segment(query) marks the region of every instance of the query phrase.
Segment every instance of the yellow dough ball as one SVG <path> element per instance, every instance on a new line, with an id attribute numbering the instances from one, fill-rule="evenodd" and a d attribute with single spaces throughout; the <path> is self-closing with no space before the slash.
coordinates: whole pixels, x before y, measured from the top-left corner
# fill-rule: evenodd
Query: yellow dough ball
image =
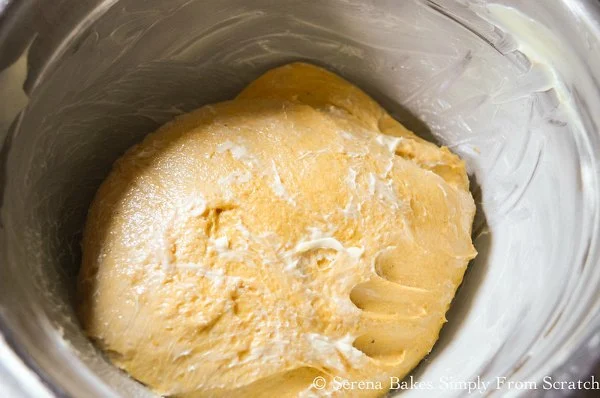
<path id="1" fill-rule="evenodd" d="M 475 211 L 464 163 L 448 150 L 422 140 L 391 118 L 376 102 L 350 83 L 316 66 L 296 62 L 270 71 L 248 86 L 235 100 L 202 107 L 165 125 L 119 159 L 98 192 L 89 212 L 83 240 L 83 260 L 79 283 L 80 298 L 79 315 L 86 333 L 105 351 L 112 362 L 159 394 L 189 397 L 239 397 L 380 396 L 390 388 L 390 376 L 403 377 L 432 349 L 469 260 L 476 255 L 471 239 L 471 228 Z M 337 390 L 342 382 L 370 382 L 369 389 Z M 311 384 L 318 375 L 326 380 L 321 391 Z"/>

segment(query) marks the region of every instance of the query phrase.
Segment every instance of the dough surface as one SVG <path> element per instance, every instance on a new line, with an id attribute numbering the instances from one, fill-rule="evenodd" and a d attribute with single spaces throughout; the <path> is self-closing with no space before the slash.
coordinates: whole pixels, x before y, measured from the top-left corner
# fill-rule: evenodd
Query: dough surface
<path id="1" fill-rule="evenodd" d="M 190 397 L 243 397 L 380 396 L 389 389 L 390 376 L 403 377 L 432 349 L 469 260 L 477 255 L 471 241 L 471 227 L 475 211 L 464 163 L 449 151 L 419 138 L 393 119 L 365 93 L 339 77 L 316 66 L 296 62 L 270 71 L 249 85 L 235 100 L 207 106 L 174 120 L 147 137 L 117 161 L 90 208 L 83 241 L 83 258 L 79 281 L 80 304 L 78 311 L 84 330 L 105 351 L 113 363 L 160 394 Z M 370 381 L 381 389 L 335 391 L 335 380 Z M 310 386 L 316 375 L 329 381 L 322 391 Z"/>

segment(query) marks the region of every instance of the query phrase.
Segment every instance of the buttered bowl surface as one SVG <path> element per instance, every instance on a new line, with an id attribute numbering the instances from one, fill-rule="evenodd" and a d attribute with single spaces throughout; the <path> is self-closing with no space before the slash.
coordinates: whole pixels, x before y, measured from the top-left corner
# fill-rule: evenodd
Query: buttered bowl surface
<path id="1" fill-rule="evenodd" d="M 58 1 L 29 19 L 31 1 L 0 3 L 0 131 L 5 138 L 1 153 L 2 199 L 0 234 L 0 324 L 5 341 L 30 373 L 14 376 L 43 381 L 41 388 L 67 396 L 154 396 L 150 391 L 113 366 L 83 334 L 74 312 L 74 285 L 81 261 L 81 233 L 92 198 L 116 159 L 143 137 L 177 116 L 208 104 L 234 98 L 247 84 L 271 68 L 299 60 L 323 66 L 359 86 L 406 127 L 422 137 L 445 146 L 465 160 L 477 209 L 472 237 L 478 256 L 470 263 L 434 350 L 414 371 L 411 379 L 434 387 L 437 396 L 461 396 L 461 389 L 445 388 L 443 382 L 477 380 L 494 383 L 500 376 L 514 382 L 536 382 L 539 389 L 528 393 L 542 395 L 545 376 L 557 381 L 586 378 L 600 351 L 600 278 L 598 234 L 598 175 L 600 86 L 599 5 L 585 0 L 536 2 L 509 0 L 367 2 L 348 0 L 312 1 L 182 1 Z M 431 391 L 415 388 L 390 393 L 418 397 L 431 396 Z M 494 395 L 526 393 L 506 385 L 486 392 Z"/>

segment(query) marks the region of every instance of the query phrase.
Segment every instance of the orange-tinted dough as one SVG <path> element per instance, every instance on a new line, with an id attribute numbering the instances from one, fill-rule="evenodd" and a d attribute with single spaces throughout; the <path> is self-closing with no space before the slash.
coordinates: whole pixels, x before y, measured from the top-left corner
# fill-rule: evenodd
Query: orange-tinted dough
<path id="1" fill-rule="evenodd" d="M 377 396 L 389 389 L 389 376 L 404 377 L 431 349 L 445 320 L 446 313 L 469 260 L 475 256 L 470 234 L 475 210 L 463 161 L 446 149 L 420 139 L 391 118 L 376 102 L 350 83 L 316 66 L 297 63 L 271 70 L 247 87 L 235 100 L 203 107 L 164 126 L 120 158 L 94 198 L 85 230 L 79 288 L 82 300 L 79 311 L 84 330 L 107 352 L 112 362 L 160 394 L 191 397 L 318 396 Z M 382 390 L 333 391 L 337 380 L 381 382 Z M 323 391 L 311 387 L 312 380 L 319 375 L 330 381 Z"/>

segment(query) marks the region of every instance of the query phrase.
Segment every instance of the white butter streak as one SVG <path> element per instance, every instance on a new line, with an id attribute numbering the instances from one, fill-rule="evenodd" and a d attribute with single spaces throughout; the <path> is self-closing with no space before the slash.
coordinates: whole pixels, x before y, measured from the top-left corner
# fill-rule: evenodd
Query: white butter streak
<path id="1" fill-rule="evenodd" d="M 289 203 L 295 206 L 295 201 L 290 195 L 283 184 L 277 169 L 275 162 L 272 159 L 271 164 L 273 181 L 270 185 L 275 195 L 283 199 Z"/>
<path id="2" fill-rule="evenodd" d="M 393 153 L 395 153 L 396 150 L 398 146 L 402 140 L 402 137 L 396 137 L 382 134 L 378 134 L 375 138 L 375 141 L 380 145 L 384 147 L 389 151 Z"/>
<path id="3" fill-rule="evenodd" d="M 234 171 L 227 176 L 223 177 L 218 180 L 219 185 L 228 186 L 235 184 L 240 184 L 249 182 L 252 178 L 252 174 L 248 171 Z"/>
<path id="4" fill-rule="evenodd" d="M 238 144 L 233 143 L 233 142 L 229 140 L 219 144 L 215 150 L 219 153 L 226 153 L 228 150 L 235 159 L 240 160 L 247 157 L 248 155 L 247 149 L 243 146 Z"/>
<path id="5" fill-rule="evenodd" d="M 334 238 L 330 237 L 325 237 L 301 242 L 297 244 L 294 250 L 295 253 L 302 253 L 313 250 L 320 249 L 330 249 L 335 250 L 339 252 L 343 252 L 347 253 L 351 257 L 357 259 L 361 257 L 364 252 L 364 248 L 358 247 L 351 247 L 346 249 L 340 241 Z"/>
<path id="6" fill-rule="evenodd" d="M 347 363 L 353 368 L 357 368 L 364 364 L 367 359 L 365 354 L 353 346 L 355 337 L 351 335 L 347 335 L 341 338 L 333 339 L 325 335 L 314 333 L 309 333 L 304 335 L 308 343 L 310 348 L 312 348 L 310 357 L 318 363 L 322 363 L 326 366 L 337 370 L 344 371 L 346 367 L 345 363 Z"/>

